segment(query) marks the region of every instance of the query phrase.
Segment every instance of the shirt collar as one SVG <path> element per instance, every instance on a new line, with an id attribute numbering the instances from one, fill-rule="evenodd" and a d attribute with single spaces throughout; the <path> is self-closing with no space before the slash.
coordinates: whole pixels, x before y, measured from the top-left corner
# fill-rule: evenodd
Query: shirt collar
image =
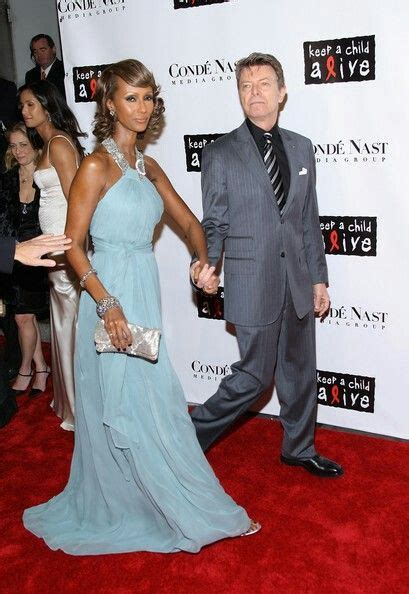
<path id="1" fill-rule="evenodd" d="M 248 118 L 246 118 L 246 123 L 249 129 L 249 130 L 257 144 L 260 142 L 264 143 L 265 141 L 264 135 L 266 131 L 262 129 L 255 124 Z M 270 131 L 267 131 L 271 133 L 273 138 L 278 138 L 279 134 L 278 125 L 277 121 Z"/>
<path id="2" fill-rule="evenodd" d="M 53 62 L 46 68 L 45 69 L 41 68 L 40 67 L 41 71 L 44 71 L 46 76 L 50 73 L 49 72 L 56 60 L 56 58 L 54 58 Z"/>

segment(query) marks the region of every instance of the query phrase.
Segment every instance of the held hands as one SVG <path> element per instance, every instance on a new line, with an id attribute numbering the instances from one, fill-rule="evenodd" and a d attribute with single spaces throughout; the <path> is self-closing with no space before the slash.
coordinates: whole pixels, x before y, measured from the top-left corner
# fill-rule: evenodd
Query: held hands
<path id="1" fill-rule="evenodd" d="M 314 312 L 317 317 L 321 318 L 321 322 L 325 318 L 329 310 L 330 304 L 330 298 L 327 289 L 326 285 L 324 283 L 321 283 L 313 285 L 314 307 Z"/>
<path id="2" fill-rule="evenodd" d="M 112 307 L 104 314 L 103 318 L 106 330 L 110 338 L 112 345 L 116 347 L 119 350 L 125 350 L 128 346 L 132 344 L 132 335 L 127 325 L 127 321 L 121 307 Z"/>
<path id="3" fill-rule="evenodd" d="M 206 294 L 216 294 L 219 285 L 220 279 L 215 273 L 215 266 L 210 266 L 207 264 L 202 265 L 200 261 L 196 261 L 190 268 L 190 273 L 192 281 L 198 288 L 203 290 Z"/>

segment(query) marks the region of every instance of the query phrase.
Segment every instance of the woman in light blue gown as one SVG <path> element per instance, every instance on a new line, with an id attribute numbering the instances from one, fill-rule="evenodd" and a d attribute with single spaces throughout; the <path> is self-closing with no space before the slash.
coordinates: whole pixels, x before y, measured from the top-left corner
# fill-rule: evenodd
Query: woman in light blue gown
<path id="1" fill-rule="evenodd" d="M 52 547 L 76 555 L 142 551 L 171 552 L 182 551 L 197 552 L 203 546 L 223 538 L 255 533 L 260 527 L 225 493 L 203 454 L 190 419 L 182 389 L 169 361 L 165 341 L 161 336 L 158 360 L 154 363 L 119 352 L 96 354 L 93 332 L 98 319 L 95 302 L 114 346 L 120 351 L 131 343 L 127 322 L 147 327 L 162 328 L 158 273 L 151 242 L 155 225 L 159 222 L 164 208 L 182 228 L 200 259 L 193 270 L 197 284 L 210 292 L 216 291 L 218 280 L 208 266 L 205 240 L 200 224 L 174 190 L 164 173 L 153 159 L 141 155 L 135 147 L 137 134 L 157 124 L 164 108 L 152 74 L 137 60 L 125 60 L 106 69 L 98 83 L 95 135 L 101 144 L 97 150 L 83 161 L 71 188 L 66 234 L 74 240 L 68 259 L 87 290 L 81 295 L 75 353 L 76 423 L 75 444 L 69 480 L 63 492 L 47 502 L 24 511 L 24 526 Z M 88 228 L 92 237 L 94 253 L 90 264 L 84 248 Z"/>

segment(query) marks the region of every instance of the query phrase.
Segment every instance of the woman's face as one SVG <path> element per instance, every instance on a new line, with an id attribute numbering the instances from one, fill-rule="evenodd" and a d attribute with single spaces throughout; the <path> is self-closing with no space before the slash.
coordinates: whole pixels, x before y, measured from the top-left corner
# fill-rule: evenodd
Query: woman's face
<path id="1" fill-rule="evenodd" d="M 113 110 L 116 115 L 116 123 L 129 130 L 136 133 L 144 132 L 147 127 L 154 108 L 154 102 L 153 91 L 151 87 L 135 87 L 128 84 L 120 78 L 117 79 L 117 87 L 113 99 L 107 101 L 107 106 L 109 110 Z"/>
<path id="2" fill-rule="evenodd" d="M 23 90 L 20 96 L 20 106 L 23 118 L 25 123 L 27 127 L 32 128 L 36 128 L 42 124 L 47 121 L 47 113 L 33 93 L 29 90 Z"/>
<path id="3" fill-rule="evenodd" d="M 36 154 L 32 146 L 27 137 L 23 132 L 19 131 L 15 131 L 10 134 L 9 146 L 14 157 L 17 161 L 20 166 L 26 166 L 34 162 Z"/>

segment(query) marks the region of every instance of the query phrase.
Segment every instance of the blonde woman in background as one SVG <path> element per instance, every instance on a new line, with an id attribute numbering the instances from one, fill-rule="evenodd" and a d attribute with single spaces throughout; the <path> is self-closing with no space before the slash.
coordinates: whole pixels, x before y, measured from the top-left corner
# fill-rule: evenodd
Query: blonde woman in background
<path id="1" fill-rule="evenodd" d="M 45 390 L 50 370 L 45 361 L 42 349 L 40 332 L 37 320 L 48 316 L 48 292 L 46 269 L 29 267 L 16 262 L 9 280 L 14 295 L 12 307 L 17 325 L 19 341 L 21 349 L 21 362 L 18 374 L 12 385 L 12 390 L 15 396 L 27 394 L 32 397 L 42 394 Z M 33 178 L 38 152 L 29 141 L 25 124 L 21 122 L 12 126 L 6 134 L 8 146 L 5 156 L 6 173 L 1 176 L 0 183 L 1 233 L 14 237 L 19 243 L 33 238 L 41 234 L 38 217 L 40 191 L 33 183 Z"/>

